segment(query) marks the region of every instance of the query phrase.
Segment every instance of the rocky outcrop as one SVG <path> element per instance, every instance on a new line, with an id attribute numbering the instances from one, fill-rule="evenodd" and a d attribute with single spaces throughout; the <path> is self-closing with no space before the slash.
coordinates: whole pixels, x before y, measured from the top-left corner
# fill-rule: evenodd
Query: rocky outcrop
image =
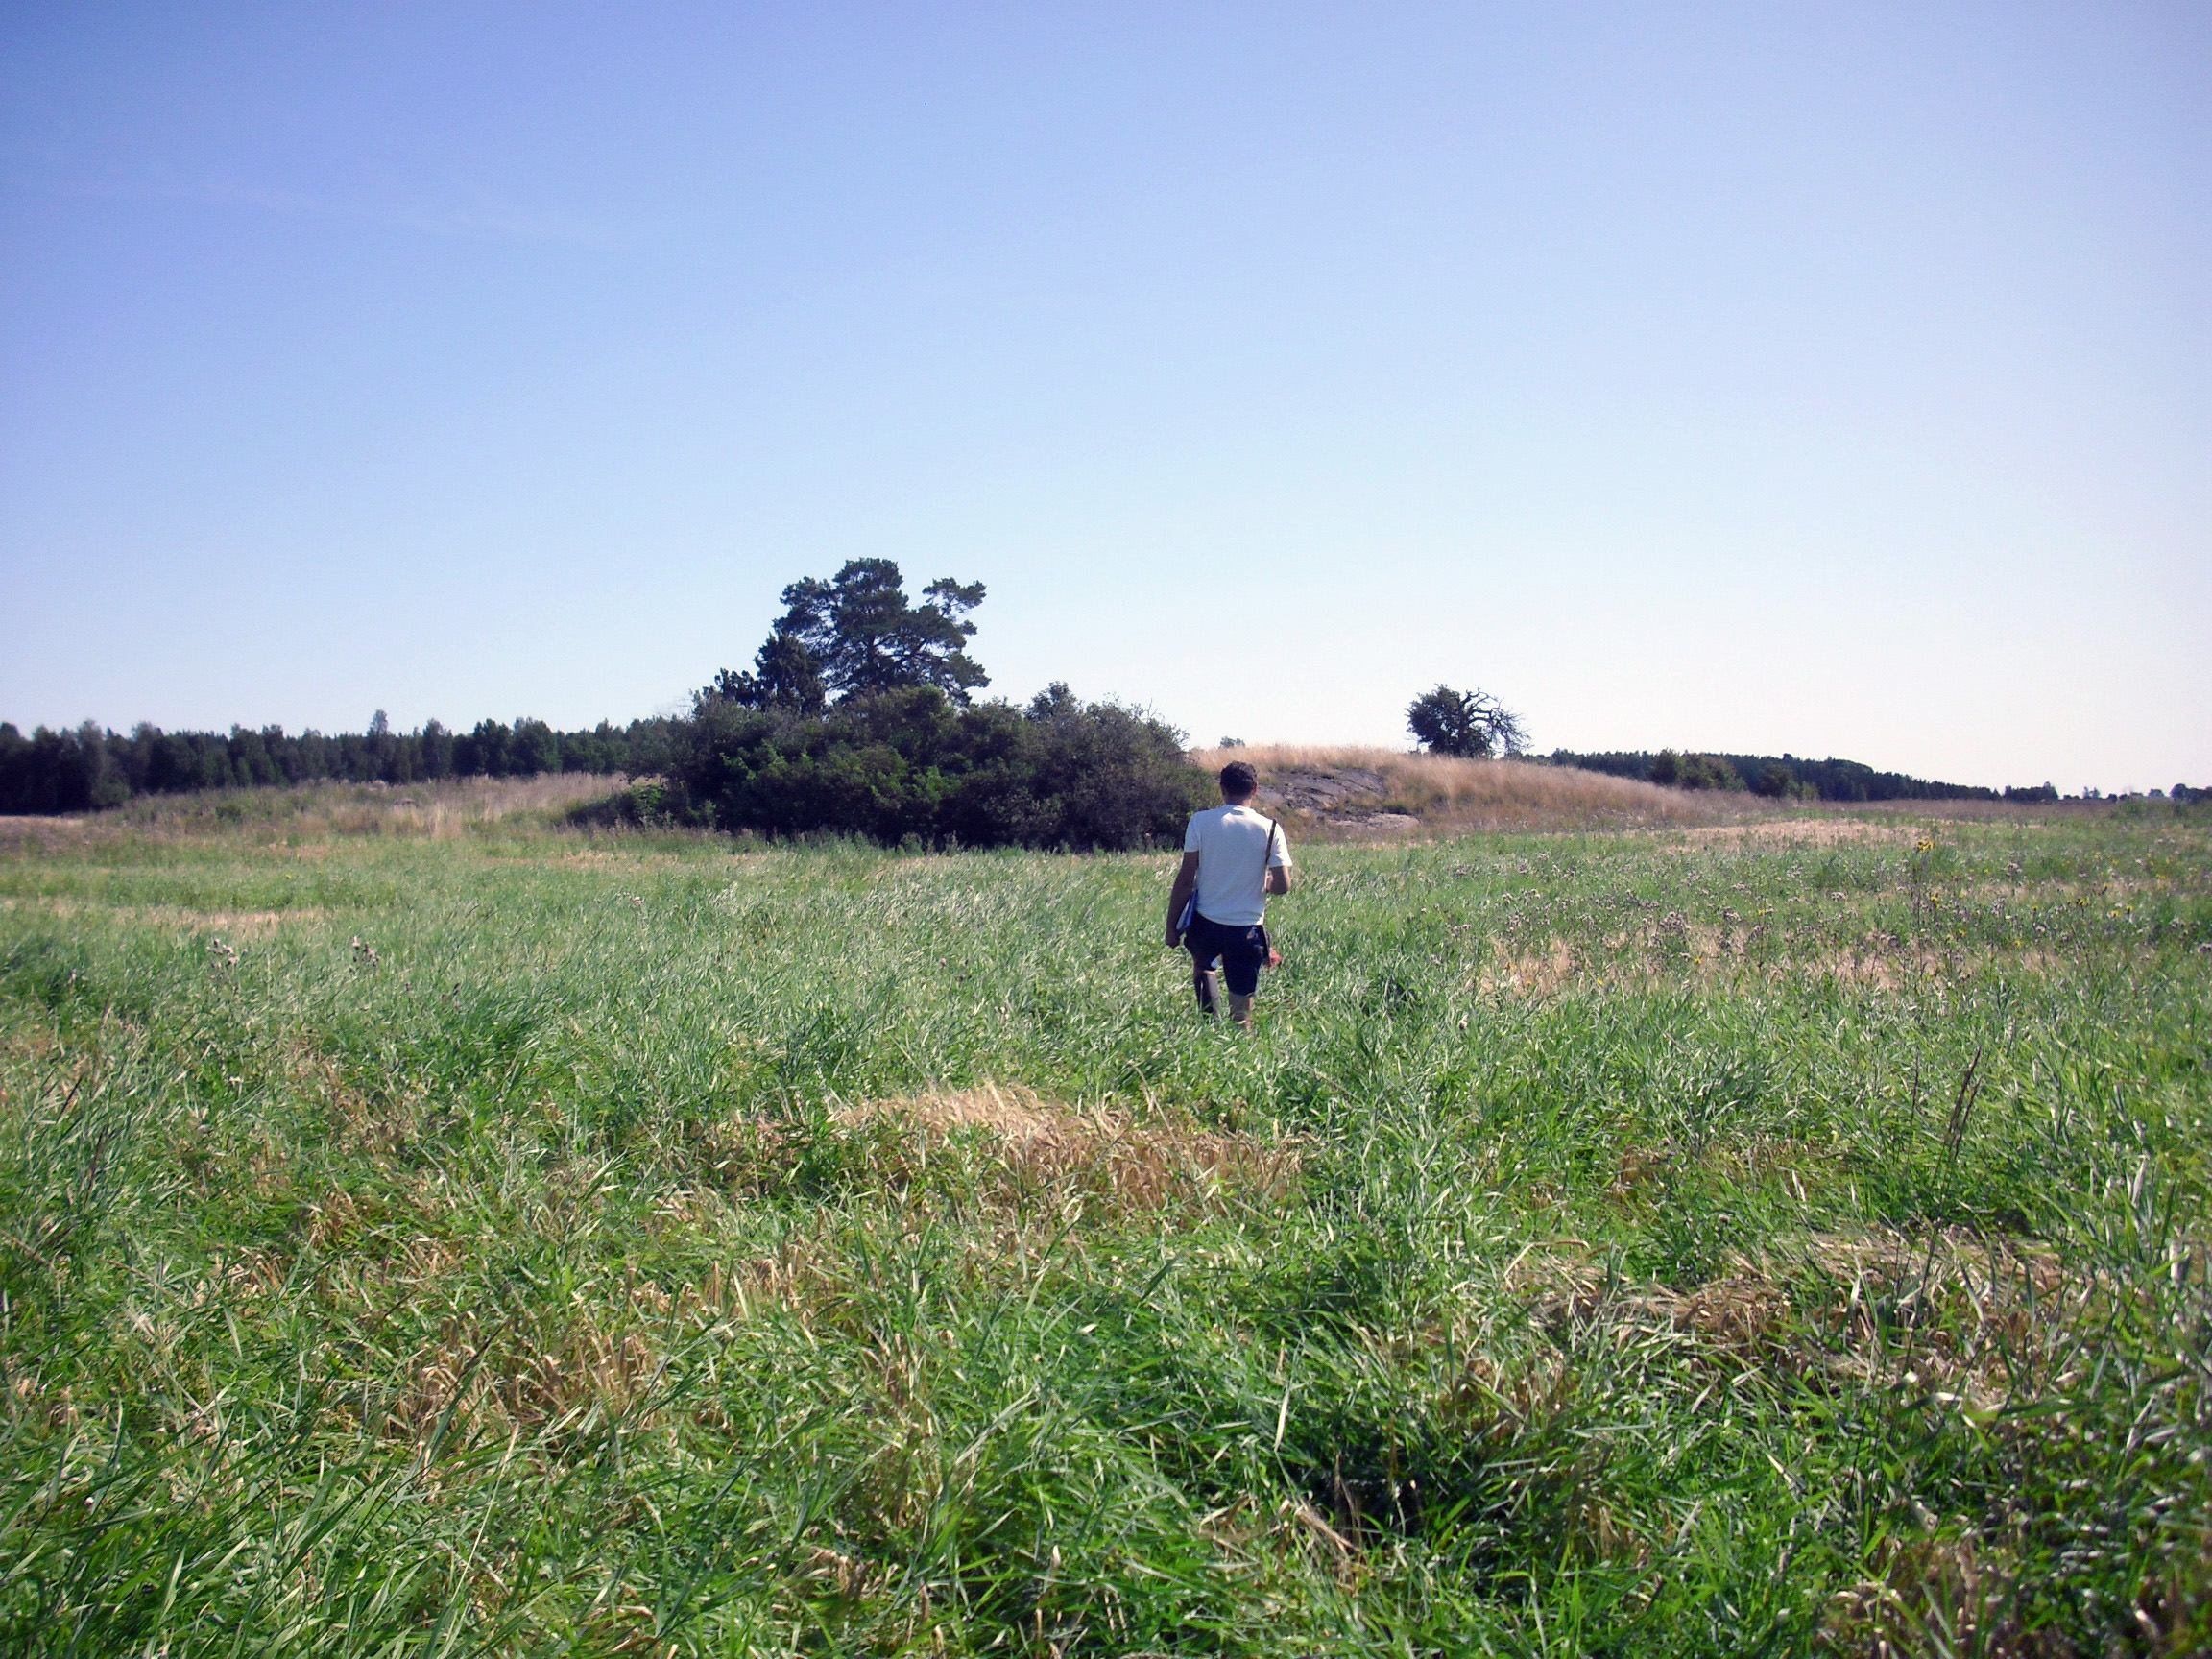
<path id="1" fill-rule="evenodd" d="M 1369 815 L 1381 802 L 1386 786 L 1382 773 L 1361 767 L 1294 769 L 1277 773 L 1262 783 L 1257 792 L 1257 803 L 1263 808 L 1314 816 Z"/>

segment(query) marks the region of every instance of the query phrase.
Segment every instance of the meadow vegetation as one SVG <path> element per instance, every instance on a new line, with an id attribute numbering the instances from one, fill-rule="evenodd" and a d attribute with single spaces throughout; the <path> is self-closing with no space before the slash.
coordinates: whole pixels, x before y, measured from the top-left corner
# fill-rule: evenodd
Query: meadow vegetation
<path id="1" fill-rule="evenodd" d="M 1695 805 L 1688 824 L 1645 802 L 1642 828 L 1306 843 L 1255 1037 L 1199 1024 L 1159 935 L 1171 854 L 928 854 L 568 826 L 569 800 L 482 797 L 472 815 L 328 792 L 283 811 L 276 791 L 14 829 L 0 862 L 0 1643 L 17 1653 L 2187 1653 L 2212 1644 L 2211 1144 L 2212 828 L 2200 812 L 1944 821 Z M 1392 779 L 1479 809 L 1480 763 Z"/>

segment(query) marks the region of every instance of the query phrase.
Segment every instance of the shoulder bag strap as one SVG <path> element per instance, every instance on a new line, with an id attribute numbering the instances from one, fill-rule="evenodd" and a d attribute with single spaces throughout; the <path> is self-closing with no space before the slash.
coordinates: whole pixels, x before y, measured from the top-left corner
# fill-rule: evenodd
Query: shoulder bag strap
<path id="1" fill-rule="evenodd" d="M 1270 832 L 1266 853 L 1262 864 L 1262 904 L 1264 905 L 1267 895 L 1265 885 L 1267 877 L 1272 871 L 1266 859 L 1271 858 L 1276 840 L 1280 833 L 1280 826 L 1275 820 L 1269 819 Z M 1271 967 L 1279 959 L 1274 953 L 1274 948 L 1263 922 L 1258 929 L 1262 946 L 1268 951 L 1268 962 Z"/>

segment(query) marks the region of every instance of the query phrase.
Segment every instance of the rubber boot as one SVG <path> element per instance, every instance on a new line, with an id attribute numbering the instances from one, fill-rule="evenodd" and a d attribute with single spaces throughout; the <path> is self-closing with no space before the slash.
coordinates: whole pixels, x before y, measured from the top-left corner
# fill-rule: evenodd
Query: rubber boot
<path id="1" fill-rule="evenodd" d="M 1193 965 L 1193 986 L 1199 1008 L 1203 1015 L 1212 1016 L 1216 1013 L 1220 996 L 1219 973 Z"/>

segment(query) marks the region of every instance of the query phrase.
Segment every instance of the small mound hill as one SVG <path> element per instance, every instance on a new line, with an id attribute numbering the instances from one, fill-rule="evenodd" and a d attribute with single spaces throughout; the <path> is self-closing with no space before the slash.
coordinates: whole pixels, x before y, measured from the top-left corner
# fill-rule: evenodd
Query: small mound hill
<path id="1" fill-rule="evenodd" d="M 1190 752 L 1192 762 L 1213 771 L 1234 758 L 1250 762 L 1260 773 L 1259 805 L 1310 833 L 1357 838 L 1394 833 L 1570 830 L 1578 828 L 1693 827 L 1765 815 L 1772 809 L 1756 798 L 1677 790 L 1599 773 L 1530 760 L 1482 760 L 1359 747 L 1272 745 Z"/>

